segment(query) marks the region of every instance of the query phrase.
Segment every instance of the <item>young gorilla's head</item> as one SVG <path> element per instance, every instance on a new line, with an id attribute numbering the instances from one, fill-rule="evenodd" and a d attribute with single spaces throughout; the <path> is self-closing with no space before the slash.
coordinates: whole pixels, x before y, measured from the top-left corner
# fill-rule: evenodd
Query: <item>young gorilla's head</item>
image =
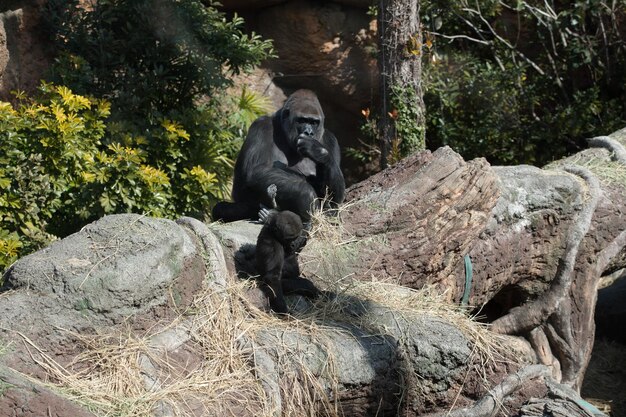
<path id="1" fill-rule="evenodd" d="M 282 128 L 291 146 L 295 147 L 299 138 L 311 138 L 320 141 L 324 132 L 324 115 L 317 96 L 310 90 L 300 89 L 289 96 L 280 112 Z"/>
<path id="2" fill-rule="evenodd" d="M 284 245 L 287 245 L 300 236 L 303 226 L 301 219 L 298 215 L 290 211 L 281 211 L 272 216 L 269 223 L 272 233 L 272 235 Z"/>

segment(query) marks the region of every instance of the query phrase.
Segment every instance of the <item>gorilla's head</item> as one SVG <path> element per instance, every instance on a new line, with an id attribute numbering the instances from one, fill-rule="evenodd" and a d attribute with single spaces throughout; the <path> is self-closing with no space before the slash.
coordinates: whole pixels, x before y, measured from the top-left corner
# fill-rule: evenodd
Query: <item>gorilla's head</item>
<path id="1" fill-rule="evenodd" d="M 271 228 L 273 236 L 283 244 L 288 244 L 300 236 L 303 227 L 303 223 L 298 215 L 290 211 L 280 211 L 273 216 L 270 221 L 269 226 Z"/>
<path id="2" fill-rule="evenodd" d="M 295 147 L 299 138 L 304 137 L 312 138 L 320 141 L 324 132 L 324 115 L 318 99 L 314 92 L 304 89 L 296 91 L 288 97 L 283 106 L 280 113 L 282 129 L 291 146 Z"/>

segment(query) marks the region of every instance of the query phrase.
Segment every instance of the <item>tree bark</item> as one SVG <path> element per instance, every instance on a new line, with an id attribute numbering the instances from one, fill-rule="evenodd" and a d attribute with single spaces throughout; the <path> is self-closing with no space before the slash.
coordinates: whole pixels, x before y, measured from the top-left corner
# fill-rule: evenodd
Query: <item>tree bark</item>
<path id="1" fill-rule="evenodd" d="M 422 35 L 419 14 L 419 0 L 380 0 L 378 11 L 379 41 L 379 68 L 381 76 L 380 91 L 381 103 L 380 108 L 379 127 L 381 158 L 381 169 L 386 169 L 391 159 L 399 159 L 399 155 L 406 156 L 412 151 L 424 149 L 425 119 L 425 109 L 421 82 L 422 76 L 421 58 L 422 52 Z"/>
<path id="2" fill-rule="evenodd" d="M 590 140 L 592 148 L 542 169 L 528 166 L 492 167 L 482 158 L 466 162 L 449 148 L 417 154 L 351 188 L 348 193 L 348 205 L 343 217 L 345 230 L 361 239 L 372 238 L 349 267 L 359 279 L 395 279 L 405 286 L 416 288 L 434 284 L 447 294 L 450 301 L 461 302 L 465 295 L 478 314 L 491 323 L 494 332 L 524 336 L 530 341 L 542 363 L 551 367 L 558 381 L 579 390 L 589 360 L 594 338 L 594 309 L 600 276 L 626 266 L 626 183 L 623 176 L 626 166 L 623 156 L 626 133 L 625 129 L 610 136 Z"/>

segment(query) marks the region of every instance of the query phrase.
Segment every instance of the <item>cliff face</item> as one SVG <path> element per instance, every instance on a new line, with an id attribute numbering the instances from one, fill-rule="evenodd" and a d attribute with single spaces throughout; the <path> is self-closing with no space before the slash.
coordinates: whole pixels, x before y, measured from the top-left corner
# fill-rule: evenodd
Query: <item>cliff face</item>
<path id="1" fill-rule="evenodd" d="M 44 72 L 51 62 L 52 51 L 49 45 L 49 41 L 45 36 L 41 28 L 41 14 L 40 10 L 45 0 L 2 1 L 0 8 L 0 100 L 9 100 L 11 90 L 19 90 L 30 91 L 37 86 Z"/>

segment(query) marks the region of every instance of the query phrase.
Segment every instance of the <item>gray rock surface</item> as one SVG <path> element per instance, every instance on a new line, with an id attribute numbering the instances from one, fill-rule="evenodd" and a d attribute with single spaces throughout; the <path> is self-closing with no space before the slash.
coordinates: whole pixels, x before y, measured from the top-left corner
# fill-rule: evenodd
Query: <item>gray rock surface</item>
<path id="1" fill-rule="evenodd" d="M 213 223 L 208 227 L 217 237 L 219 241 L 223 246 L 227 254 L 226 258 L 230 266 L 231 271 L 242 277 L 246 277 L 255 273 L 254 261 L 256 240 L 259 233 L 262 227 L 261 223 L 249 221 L 239 221 L 230 223 Z"/>
<path id="2" fill-rule="evenodd" d="M 163 315 L 163 306 L 173 303 L 184 307 L 201 286 L 207 274 L 201 255 L 202 248 L 194 235 L 172 221 L 131 214 L 105 216 L 80 231 L 16 262 L 5 274 L 3 291 L 0 296 L 0 389 L 10 387 L 5 396 L 0 395 L 0 415 L 31 416 L 55 415 L 61 417 L 93 415 L 63 398 L 30 382 L 26 383 L 14 370 L 44 380 L 49 379 L 46 370 L 40 365 L 53 361 L 66 366 L 80 350 L 76 337 L 97 333 L 104 333 L 126 320 L 134 321 L 142 315 L 148 326 L 155 326 L 158 315 Z M 172 334 L 162 334 L 152 342 L 159 348 L 178 347 L 188 339 L 180 327 L 172 329 Z M 151 378 L 150 372 L 146 371 L 146 379 Z"/>
<path id="3" fill-rule="evenodd" d="M 51 56 L 49 36 L 42 28 L 40 9 L 45 0 L 1 0 L 0 5 L 0 100 L 7 100 L 11 97 L 10 91 L 14 90 L 31 91 L 38 85 L 45 71 L 52 60 Z"/>
<path id="4" fill-rule="evenodd" d="M 145 217 L 131 214 L 124 214 L 105 217 L 87 226 L 80 231 L 16 262 L 4 276 L 5 286 L 10 289 L 27 291 L 49 297 L 54 297 L 58 307 L 71 308 L 86 314 L 97 313 L 101 316 L 115 318 L 131 315 L 163 302 L 166 296 L 166 290 L 183 270 L 186 259 L 193 257 L 197 250 L 190 236 L 172 221 Z"/>

